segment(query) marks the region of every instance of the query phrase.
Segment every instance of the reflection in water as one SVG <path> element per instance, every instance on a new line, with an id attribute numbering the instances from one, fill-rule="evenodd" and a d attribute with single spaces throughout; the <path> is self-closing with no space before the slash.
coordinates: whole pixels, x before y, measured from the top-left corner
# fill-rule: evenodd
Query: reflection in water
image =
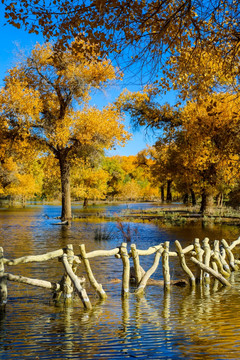
<path id="1" fill-rule="evenodd" d="M 171 287 L 170 291 L 164 291 L 163 287 L 157 286 L 147 287 L 145 296 L 139 298 L 134 295 L 135 288 L 131 286 L 129 298 L 121 299 L 121 284 L 110 284 L 111 278 L 121 278 L 122 270 L 121 260 L 112 257 L 91 259 L 91 266 L 98 282 L 102 284 L 108 295 L 107 300 L 101 302 L 96 299 L 93 291 L 87 283 L 87 290 L 94 307 L 90 312 L 84 311 L 80 300 L 76 298 L 70 307 L 54 306 L 51 301 L 51 293 L 19 284 L 9 283 L 9 299 L 6 313 L 0 317 L 0 359 L 127 359 L 131 358 L 154 359 L 240 359 L 240 341 L 239 337 L 240 323 L 239 299 L 240 295 L 240 273 L 233 274 L 232 282 L 234 286 L 229 290 L 220 285 L 214 286 L 190 288 Z M 0 211 L 0 245 L 4 248 L 5 256 L 11 258 L 52 251 L 72 243 L 76 252 L 79 244 L 85 243 L 87 252 L 97 249 L 110 249 L 120 245 L 122 240 L 121 235 L 113 222 L 105 223 L 106 228 L 114 229 L 114 235 L 107 241 L 94 241 L 95 228 L 99 223 L 88 223 L 73 221 L 71 227 L 53 225 L 55 216 L 59 216 L 60 208 L 46 206 L 14 211 Z M 140 224 L 132 224 L 138 228 L 137 248 L 144 249 L 168 240 L 172 244 L 177 239 L 181 242 L 183 247 L 192 242 L 195 237 L 202 239 L 207 236 L 212 240 L 226 238 L 230 242 L 238 237 L 236 227 L 227 227 L 203 228 L 199 225 L 184 227 L 159 228 L 157 224 Z M 23 269 L 20 265 L 10 269 L 12 273 L 54 281 L 61 279 L 63 269 L 57 260 L 41 264 L 26 264 Z M 172 279 L 182 277 L 182 272 L 177 259 L 173 259 L 170 270 Z M 146 270 L 152 265 L 153 257 L 140 257 L 141 264 Z M 158 279 L 163 277 L 160 269 L 153 275 Z M 78 270 L 79 275 L 84 270 L 81 265 Z"/>

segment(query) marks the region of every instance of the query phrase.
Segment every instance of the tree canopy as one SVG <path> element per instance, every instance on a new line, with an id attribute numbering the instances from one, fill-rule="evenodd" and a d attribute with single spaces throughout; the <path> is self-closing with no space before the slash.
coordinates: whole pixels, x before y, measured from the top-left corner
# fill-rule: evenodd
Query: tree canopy
<path id="1" fill-rule="evenodd" d="M 172 55 L 178 54 L 180 50 L 190 48 L 207 51 L 216 49 L 226 60 L 225 66 L 238 62 L 240 38 L 239 23 L 240 3 L 235 0 L 171 0 L 160 1 L 156 0 L 139 0 L 135 1 L 121 0 L 75 0 L 71 1 L 65 0 L 24 0 L 16 2 L 11 0 L 1 0 L 4 5 L 6 21 L 14 26 L 26 28 L 30 32 L 36 33 L 41 32 L 46 39 L 55 38 L 61 47 L 76 38 L 87 39 L 92 43 L 98 44 L 102 52 L 107 53 L 111 52 L 125 54 L 123 66 L 140 60 L 141 65 L 151 65 L 151 71 L 160 67 L 161 61 L 166 61 L 165 54 Z"/>

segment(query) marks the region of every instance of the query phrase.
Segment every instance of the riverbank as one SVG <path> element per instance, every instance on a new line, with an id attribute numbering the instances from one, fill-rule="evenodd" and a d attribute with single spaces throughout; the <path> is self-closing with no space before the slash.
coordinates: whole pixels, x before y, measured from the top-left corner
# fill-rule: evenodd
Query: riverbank
<path id="1" fill-rule="evenodd" d="M 201 221 L 207 223 L 234 225 L 240 225 L 240 212 L 232 208 L 228 207 L 217 208 L 213 209 L 212 213 L 208 215 L 199 213 L 199 207 L 190 207 L 179 204 L 151 204 L 154 206 L 145 207 L 137 206 L 138 202 L 137 203 L 126 204 L 125 208 L 122 203 L 122 209 L 116 213 L 112 212 L 97 211 L 97 205 L 95 204 L 86 209 L 82 209 L 82 211 L 74 214 L 74 220 L 85 220 L 93 221 L 93 218 L 102 220 L 103 221 L 120 221 L 143 222 L 151 222 L 157 221 L 166 224 L 171 223 L 169 224 L 179 225 Z"/>
<path id="2" fill-rule="evenodd" d="M 221 208 L 217 208 L 213 209 L 212 213 L 208 215 L 199 213 L 199 209 L 196 207 L 187 207 L 183 205 L 174 208 L 170 205 L 169 207 L 161 208 L 152 208 L 141 210 L 134 210 L 128 209 L 123 211 L 120 215 L 121 218 L 132 221 L 141 219 L 143 221 L 148 221 L 157 220 L 166 223 L 180 224 L 198 221 L 201 220 L 205 222 L 209 222 L 217 224 L 240 225 L 240 211 L 238 211 L 228 207 Z"/>

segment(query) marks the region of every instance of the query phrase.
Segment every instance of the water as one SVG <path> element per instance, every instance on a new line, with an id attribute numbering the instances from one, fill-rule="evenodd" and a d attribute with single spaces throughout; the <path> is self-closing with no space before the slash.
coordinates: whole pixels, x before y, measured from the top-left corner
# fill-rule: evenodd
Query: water
<path id="1" fill-rule="evenodd" d="M 51 302 L 51 292 L 12 282 L 8 282 L 8 301 L 6 312 L 0 319 L 0 359 L 142 359 L 240 359 L 240 272 L 235 273 L 232 279 L 234 286 L 230 289 L 220 287 L 216 290 L 204 288 L 192 290 L 188 287 L 182 288 L 172 285 L 170 293 L 165 292 L 161 286 L 147 286 L 145 296 L 139 299 L 134 295 L 134 287 L 130 288 L 130 298 L 121 300 L 121 283 L 110 283 L 113 278 L 121 278 L 122 269 L 120 260 L 113 257 L 92 259 L 91 264 L 94 274 L 109 296 L 104 303 L 99 301 L 94 292 L 87 283 L 87 292 L 94 306 L 90 312 L 84 311 L 81 301 L 76 298 L 70 307 L 66 307 L 62 304 L 57 307 Z M 71 227 L 54 225 L 58 221 L 53 218 L 60 215 L 60 208 L 55 206 L 33 206 L 26 209 L 12 210 L 6 209 L 0 210 L 0 244 L 4 249 L 4 256 L 10 258 L 43 253 L 61 248 L 71 243 L 78 254 L 78 244 L 85 243 L 87 252 L 97 249 L 111 249 L 120 245 L 123 240 L 121 232 L 114 222 L 100 223 L 96 222 L 74 221 Z M 133 240 L 138 248 L 146 249 L 150 246 L 169 240 L 172 249 L 177 238 L 185 248 L 196 237 L 202 239 L 207 235 L 211 240 L 224 238 L 230 242 L 238 237 L 239 228 L 230 226 L 208 226 L 203 228 L 201 224 L 178 227 L 171 226 L 162 228 L 155 224 L 145 223 L 124 223 L 124 230 L 129 225 Z M 62 265 L 56 259 L 48 262 L 37 264 L 33 263 L 8 268 L 5 270 L 15 274 L 54 281 L 59 281 L 63 273 Z M 96 229 L 100 226 L 112 235 L 108 241 L 98 241 L 94 240 Z M 175 258 L 171 263 L 171 278 L 182 278 L 183 274 Z M 124 205 L 109 207 L 96 207 L 91 211 L 115 213 L 124 208 Z M 141 257 L 141 265 L 147 270 L 151 265 L 154 257 Z M 153 277 L 162 278 L 161 265 Z M 76 214 L 82 211 L 77 205 L 73 210 Z M 81 265 L 77 273 L 81 274 L 83 270 Z M 138 207 L 151 206 L 141 203 Z"/>

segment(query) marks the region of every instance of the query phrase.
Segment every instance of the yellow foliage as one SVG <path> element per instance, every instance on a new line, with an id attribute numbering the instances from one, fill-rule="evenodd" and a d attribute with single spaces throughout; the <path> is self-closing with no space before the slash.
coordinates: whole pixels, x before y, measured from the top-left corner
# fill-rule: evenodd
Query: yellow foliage
<path id="1" fill-rule="evenodd" d="M 79 164 L 79 166 L 74 168 L 73 175 L 72 173 L 73 196 L 76 198 L 85 199 L 83 198 L 94 199 L 100 199 L 104 198 L 107 192 L 107 182 L 109 178 L 109 174 L 101 168 L 95 168 L 91 167 L 87 164 Z"/>
<path id="2" fill-rule="evenodd" d="M 27 137 L 39 145 L 45 145 L 56 154 L 59 150 L 76 147 L 80 145 L 94 143 L 101 147 L 110 147 L 115 143 L 123 143 L 130 137 L 121 123 L 122 119 L 119 112 L 112 106 L 105 107 L 102 111 L 95 108 L 87 107 L 86 103 L 90 100 L 91 90 L 106 87 L 112 80 L 119 79 L 121 76 L 108 59 L 100 59 L 99 54 L 91 44 L 75 40 L 65 52 L 56 53 L 50 42 L 43 45 L 37 44 L 25 63 L 20 64 L 10 70 L 5 79 L 5 86 L 0 93 L 0 116 L 8 122 L 8 126 L 16 128 L 19 135 L 23 138 Z M 82 51 L 75 50 L 80 44 Z"/>
<path id="3" fill-rule="evenodd" d="M 237 97 L 227 94 L 215 94 L 197 102 L 188 102 L 182 112 L 182 126 L 177 138 L 182 160 L 182 165 L 190 170 L 192 177 L 195 173 L 195 180 L 199 177 L 203 184 L 214 186 L 221 182 L 229 185 L 235 182 L 240 169 L 240 165 L 238 151 L 238 135 L 237 130 L 240 125 L 240 116 L 239 109 L 240 101 Z"/>

